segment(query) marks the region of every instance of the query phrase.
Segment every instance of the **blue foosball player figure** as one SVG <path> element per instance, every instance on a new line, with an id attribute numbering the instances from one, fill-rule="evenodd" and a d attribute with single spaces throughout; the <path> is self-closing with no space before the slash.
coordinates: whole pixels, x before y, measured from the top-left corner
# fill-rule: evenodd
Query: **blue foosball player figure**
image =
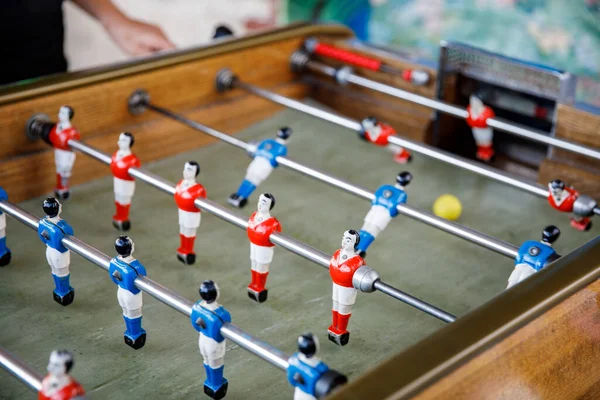
<path id="1" fill-rule="evenodd" d="M 129 346 L 136 350 L 141 348 L 145 345 L 146 339 L 146 332 L 142 327 L 142 306 L 143 304 L 142 293 L 135 285 L 135 280 L 140 276 L 146 276 L 146 270 L 144 266 L 132 256 L 135 247 L 133 241 L 127 236 L 119 236 L 115 242 L 115 246 L 118 256 L 112 259 L 109 266 L 109 275 L 112 281 L 119 286 L 117 293 L 118 302 L 122 309 L 126 328 L 124 335 L 124 342 Z"/>
<path id="2" fill-rule="evenodd" d="M 298 348 L 299 352 L 290 357 L 287 375 L 289 383 L 295 387 L 294 400 L 312 400 L 319 399 L 328 395 L 335 389 L 347 382 L 347 378 L 339 372 L 332 370 L 323 362 L 316 355 L 319 349 L 319 343 L 318 338 L 311 333 L 306 333 L 298 337 Z"/>
<path id="3" fill-rule="evenodd" d="M 360 242 L 357 248 L 358 254 L 364 258 L 368 248 L 379 234 L 386 228 L 390 221 L 398 215 L 397 206 L 401 204 L 405 204 L 407 200 L 407 196 L 405 189 L 412 179 L 411 173 L 405 171 L 400 173 L 396 177 L 396 183 L 394 186 L 390 185 L 383 185 L 377 189 L 371 208 L 365 217 L 363 226 L 360 231 Z"/>
<path id="4" fill-rule="evenodd" d="M 556 227 L 551 225 L 544 228 L 542 232 L 542 238 L 541 242 L 535 241 L 527 241 L 519 248 L 517 257 L 515 261 L 515 268 L 509 278 L 507 289 L 513 286 L 539 271 L 560 257 L 553 248 L 552 245 L 560 236 L 560 230 Z"/>
<path id="5" fill-rule="evenodd" d="M 11 257 L 11 253 L 10 249 L 6 246 L 6 215 L 0 209 L 0 267 L 6 266 L 10 263 Z M 5 200 L 3 201 L 9 200 L 6 191 L 0 186 L 0 201 Z"/>
<path id="6" fill-rule="evenodd" d="M 293 131 L 287 127 L 283 127 L 278 130 L 276 139 L 267 139 L 260 142 L 252 155 L 254 159 L 248 166 L 245 178 L 236 192 L 231 195 L 228 199 L 228 203 L 238 208 L 242 208 L 247 204 L 247 200 L 254 191 L 271 173 L 278 165 L 277 161 L 277 157 L 285 157 L 287 154 L 287 145 Z"/>
<path id="7" fill-rule="evenodd" d="M 218 400 L 224 398 L 227 392 L 228 386 L 228 381 L 224 377 L 224 358 L 226 350 L 226 340 L 221 334 L 221 328 L 226 323 L 231 322 L 231 317 L 228 311 L 217 302 L 220 292 L 216 283 L 210 280 L 206 280 L 200 285 L 199 292 L 202 300 L 195 303 L 192 309 L 191 318 L 191 324 L 199 333 L 199 347 L 203 360 L 206 373 L 206 379 L 204 383 L 204 393 L 213 399 Z"/>
<path id="8" fill-rule="evenodd" d="M 46 246 L 46 257 L 51 269 L 55 285 L 53 293 L 53 297 L 56 302 L 64 306 L 71 304 L 74 299 L 74 290 L 70 285 L 70 251 L 62 243 L 62 239 L 67 235 L 73 235 L 73 228 L 65 221 L 60 218 L 62 206 L 55 198 L 48 198 L 44 200 L 42 207 L 46 216 L 39 221 L 38 228 L 38 234 L 40 239 Z"/>

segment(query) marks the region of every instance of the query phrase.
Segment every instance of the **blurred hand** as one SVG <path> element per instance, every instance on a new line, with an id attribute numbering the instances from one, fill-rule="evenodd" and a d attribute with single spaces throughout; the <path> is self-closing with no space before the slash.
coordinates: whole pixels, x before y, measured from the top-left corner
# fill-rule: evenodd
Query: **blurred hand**
<path id="1" fill-rule="evenodd" d="M 122 18 L 114 18 L 107 22 L 104 26 L 109 35 L 120 48 L 127 53 L 134 56 L 139 56 L 148 55 L 158 51 L 173 49 L 176 47 L 169 40 L 161 29 L 157 26 L 128 18 L 123 16 Z"/>

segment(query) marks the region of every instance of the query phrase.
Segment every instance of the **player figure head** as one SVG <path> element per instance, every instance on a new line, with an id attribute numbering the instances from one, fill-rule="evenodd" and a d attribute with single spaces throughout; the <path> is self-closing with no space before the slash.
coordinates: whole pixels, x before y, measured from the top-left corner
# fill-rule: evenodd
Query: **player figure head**
<path id="1" fill-rule="evenodd" d="M 412 175 L 409 171 L 404 171 L 399 173 L 396 177 L 396 182 L 397 186 L 399 186 L 403 188 L 410 184 L 412 180 Z"/>
<path id="2" fill-rule="evenodd" d="M 558 200 L 561 198 L 566 185 L 565 184 L 562 180 L 558 179 L 552 181 L 548 184 L 551 195 Z"/>
<path id="3" fill-rule="evenodd" d="M 477 94 L 474 93 L 470 95 L 469 100 L 469 105 L 472 113 L 476 115 L 479 115 L 483 110 L 485 106 L 482 100 Z"/>
<path id="4" fill-rule="evenodd" d="M 559 238 L 561 232 L 560 231 L 556 226 L 550 225 L 544 228 L 542 232 L 542 243 L 544 243 L 550 246 Z"/>
<path id="5" fill-rule="evenodd" d="M 264 193 L 259 196 L 257 207 L 258 212 L 264 213 L 268 213 L 271 209 L 272 210 L 275 204 L 275 199 L 273 195 L 269 193 Z"/>
<path id="6" fill-rule="evenodd" d="M 364 130 L 367 131 L 368 131 L 375 128 L 378 124 L 378 120 L 373 116 L 370 116 L 362 120 L 361 124 Z"/>
<path id="7" fill-rule="evenodd" d="M 351 229 L 344 232 L 342 241 L 341 245 L 343 249 L 350 252 L 356 250 L 357 247 L 360 241 L 360 237 L 359 233 L 355 230 Z"/>
<path id="8" fill-rule="evenodd" d="M 123 151 L 130 150 L 134 143 L 134 135 L 128 132 L 122 132 L 119 136 L 118 142 L 117 142 L 119 149 Z"/>
<path id="9" fill-rule="evenodd" d="M 49 361 L 47 368 L 48 372 L 52 375 L 56 377 L 62 377 L 68 374 L 71 370 L 74 364 L 74 362 L 72 354 L 66 350 L 53 350 L 50 356 Z"/>
<path id="10" fill-rule="evenodd" d="M 134 244 L 132 240 L 127 236 L 119 236 L 115 242 L 115 249 L 120 256 L 124 258 L 132 255 L 134 251 Z"/>
<path id="11" fill-rule="evenodd" d="M 287 127 L 281 127 L 277 132 L 277 141 L 283 144 L 287 144 L 293 132 L 291 128 Z"/>
<path id="12" fill-rule="evenodd" d="M 312 358 L 318 352 L 320 347 L 318 338 L 311 333 L 304 333 L 298 337 L 298 351 L 302 354 L 307 358 Z"/>
<path id="13" fill-rule="evenodd" d="M 50 218 L 59 217 L 62 210 L 62 206 L 58 201 L 58 200 L 52 197 L 49 197 L 44 200 L 42 207 L 45 214 Z"/>
<path id="14" fill-rule="evenodd" d="M 205 302 L 209 304 L 213 303 L 217 301 L 220 295 L 220 290 L 218 286 L 214 281 L 210 280 L 206 280 L 200 285 L 199 292 L 200 296 Z"/>
<path id="15" fill-rule="evenodd" d="M 199 164 L 195 161 L 188 161 L 187 163 L 186 161 L 183 171 L 183 178 L 187 180 L 194 180 L 194 178 L 198 176 L 200 172 L 200 168 Z"/>
<path id="16" fill-rule="evenodd" d="M 70 121 L 74 116 L 74 109 L 67 105 L 64 105 L 60 107 L 58 115 L 59 122 L 63 124 L 66 123 L 70 122 Z"/>

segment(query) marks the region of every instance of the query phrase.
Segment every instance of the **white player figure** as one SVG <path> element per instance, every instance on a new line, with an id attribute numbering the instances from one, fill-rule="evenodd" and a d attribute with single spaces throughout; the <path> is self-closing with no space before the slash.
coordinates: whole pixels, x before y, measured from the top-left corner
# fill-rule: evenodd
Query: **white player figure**
<path id="1" fill-rule="evenodd" d="M 74 364 L 74 360 L 72 354 L 66 350 L 56 350 L 51 353 L 47 367 L 48 375 L 42 381 L 42 387 L 38 394 L 38 400 L 85 400 L 85 392 L 82 386 L 69 375 Z"/>
<path id="2" fill-rule="evenodd" d="M 53 297 L 55 301 L 64 306 L 71 304 L 74 299 L 74 290 L 70 285 L 70 250 L 65 247 L 62 243 L 62 239 L 67 235 L 73 235 L 73 228 L 65 221 L 60 216 L 62 209 L 62 205 L 54 198 L 48 198 L 44 200 L 42 208 L 46 216 L 39 221 L 38 226 L 38 235 L 40 239 L 46 246 L 46 257 L 51 269 L 53 279 L 55 284 L 55 288 L 53 292 Z"/>
<path id="3" fill-rule="evenodd" d="M 513 286 L 529 277 L 545 267 L 560 257 L 553 248 L 552 245 L 560 236 L 560 230 L 556 227 L 551 225 L 544 228 L 542 232 L 542 238 L 541 242 L 533 241 L 527 241 L 520 246 L 515 262 L 515 267 L 508 280 L 508 284 L 507 289 Z"/>
<path id="4" fill-rule="evenodd" d="M 216 283 L 210 280 L 206 280 L 200 285 L 199 292 L 202 300 L 195 303 L 192 308 L 191 319 L 192 326 L 199 332 L 199 348 L 203 358 L 206 375 L 206 379 L 204 383 L 204 393 L 216 400 L 223 398 L 226 394 L 228 385 L 228 381 L 224 377 L 224 358 L 226 351 L 226 341 L 221 333 L 221 329 L 225 323 L 231 323 L 231 315 L 223 306 L 218 303 L 218 299 L 220 295 L 220 290 Z"/>
<path id="5" fill-rule="evenodd" d="M 364 258 L 369 247 L 380 233 L 386 228 L 390 221 L 398 215 L 397 205 L 405 204 L 407 200 L 406 187 L 412 180 L 412 173 L 403 170 L 396 177 L 396 185 L 383 185 L 378 188 L 376 192 L 369 211 L 365 217 L 363 226 L 360 231 L 360 242 L 357 247 L 358 254 Z"/>
<path id="6" fill-rule="evenodd" d="M 267 300 L 268 291 L 265 287 L 270 265 L 273 259 L 274 251 L 274 246 L 270 241 L 270 235 L 275 232 L 281 232 L 281 226 L 278 220 L 269 213 L 275 205 L 275 198 L 271 193 L 260 194 L 257 206 L 257 211 L 252 214 L 248 222 L 247 232 L 250 242 L 251 278 L 251 283 L 247 288 L 248 296 L 252 299 L 259 302 L 263 302 Z"/>
<path id="7" fill-rule="evenodd" d="M 330 261 L 329 271 L 333 282 L 332 297 L 333 302 L 332 311 L 332 324 L 328 329 L 329 339 L 335 343 L 342 346 L 348 343 L 349 335 L 347 328 L 352 311 L 352 307 L 356 300 L 358 290 L 353 285 L 352 281 L 354 274 L 364 263 L 363 258 L 356 254 L 356 250 L 360 242 L 360 234 L 355 230 L 352 229 L 344 232 L 341 247 L 335 252 Z"/>
<path id="8" fill-rule="evenodd" d="M 56 186 L 54 190 L 56 199 L 67 199 L 70 195 L 69 182 L 76 157 L 75 152 L 72 151 L 68 143 L 71 139 L 76 140 L 80 140 L 80 134 L 71 124 L 71 120 L 74 116 L 74 110 L 70 107 L 65 105 L 59 108 L 58 118 L 59 122 L 52 127 L 47 139 L 54 148 L 55 155 L 56 175 Z"/>
<path id="9" fill-rule="evenodd" d="M 178 215 L 180 230 L 180 246 L 177 250 L 177 257 L 182 262 L 189 265 L 194 263 L 196 258 L 194 250 L 194 243 L 198 228 L 201 222 L 201 213 L 199 208 L 195 204 L 196 198 L 206 198 L 206 193 L 205 188 L 195 180 L 200 172 L 200 167 L 198 163 L 194 161 L 190 161 L 185 164 L 183 172 L 183 178 L 177 185 L 174 197 L 178 208 Z"/>
<path id="10" fill-rule="evenodd" d="M 394 155 L 394 161 L 400 164 L 405 164 L 411 161 L 412 157 L 409 151 L 395 144 L 389 143 L 389 137 L 396 135 L 396 132 L 390 125 L 379 122 L 375 117 L 371 116 L 362 120 L 361 124 L 362 126 L 362 130 L 360 134 L 362 138 L 378 146 L 386 146 Z"/>
<path id="11" fill-rule="evenodd" d="M 131 148 L 134 143 L 134 136 L 130 133 L 124 132 L 119 135 L 118 143 L 118 150 L 113 155 L 111 159 L 111 169 L 114 179 L 114 186 L 116 213 L 113 217 L 113 224 L 117 229 L 125 231 L 129 230 L 131 225 L 129 218 L 129 212 L 133 196 L 135 192 L 135 180 L 128 172 L 129 168 L 139 168 L 141 164 L 140 160 L 132 153 Z"/>
<path id="12" fill-rule="evenodd" d="M 146 268 L 136 259 L 132 255 L 135 249 L 133 241 L 128 236 L 119 236 L 115 242 L 115 249 L 119 255 L 110 261 L 109 268 L 109 275 L 111 279 L 118 287 L 117 296 L 118 302 L 121 307 L 126 328 L 124 335 L 124 340 L 127 345 L 137 350 L 145 345 L 146 337 L 146 332 L 142 327 L 142 313 L 143 299 L 141 290 L 135 284 L 135 280 L 140 276 L 146 276 Z"/>
<path id="13" fill-rule="evenodd" d="M 492 109 L 484 104 L 482 100 L 477 95 L 472 94 L 469 99 L 469 105 L 467 108 L 468 116 L 466 120 L 467 124 L 472 128 L 472 132 L 478 149 L 476 156 L 479 159 L 486 162 L 491 161 L 495 153 L 493 147 L 493 130 L 487 125 L 487 119 L 495 117 Z"/>

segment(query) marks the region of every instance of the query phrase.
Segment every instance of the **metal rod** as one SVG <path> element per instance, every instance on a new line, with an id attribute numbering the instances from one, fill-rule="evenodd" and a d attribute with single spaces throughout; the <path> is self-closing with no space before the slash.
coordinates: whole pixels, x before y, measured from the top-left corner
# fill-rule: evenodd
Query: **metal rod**
<path id="1" fill-rule="evenodd" d="M 431 146 L 394 135 L 388 138 L 389 143 L 404 147 L 423 155 L 498 181 L 517 188 L 540 197 L 547 198 L 549 194 L 548 190 L 543 186 L 534 182 L 527 182 L 500 170 L 476 163 L 459 156 L 443 151 Z M 232 81 L 233 86 L 240 88 L 265 99 L 328 121 L 345 127 L 358 132 L 362 130 L 362 125 L 358 121 L 288 98 L 243 82 L 237 78 Z M 327 66 L 321 66 L 322 70 L 335 74 L 335 68 Z M 592 210 L 595 214 L 600 215 L 600 205 Z M 422 98 L 428 101 L 436 102 L 437 101 L 426 98 Z M 460 110 L 456 107 L 452 106 L 457 110 Z"/>
<path id="2" fill-rule="evenodd" d="M 285 371 L 288 365 L 288 356 L 266 343 L 252 336 L 233 324 L 227 323 L 220 329 L 223 335 L 242 347 Z M 186 316 L 190 317 L 194 303 L 168 288 L 144 276 L 139 276 L 134 282 L 137 288 Z M 98 250 L 73 236 L 67 235 L 62 241 L 63 245 L 94 264 L 108 271 L 111 258 Z M 4 212 L 33 229 L 37 229 L 39 218 L 34 215 L 7 201 L 0 201 L 0 209 Z"/>
<path id="3" fill-rule="evenodd" d="M 363 87 L 398 98 L 411 102 L 464 119 L 468 118 L 468 112 L 464 109 L 449 104 L 438 100 L 431 99 L 388 85 L 366 78 L 362 77 L 350 72 L 344 75 L 344 80 L 355 85 Z M 600 160 L 600 151 L 589 147 L 549 136 L 544 132 L 513 123 L 509 123 L 501 118 L 487 118 L 487 123 L 490 127 L 518 136 L 534 141 L 542 143 Z M 336 77 L 337 70 L 315 61 L 307 61 L 306 66 L 310 71 L 317 72 L 332 77 Z"/>
<path id="4" fill-rule="evenodd" d="M 324 267 L 328 268 L 331 256 L 306 244 L 284 234 L 279 233 L 275 233 L 270 236 L 271 242 L 304 258 Z M 201 209 L 207 211 L 220 218 L 242 229 L 246 229 L 248 224 L 246 219 L 242 216 L 234 213 L 214 202 L 206 199 L 195 199 L 195 205 Z M 173 184 L 164 179 L 142 169 L 138 169 L 130 168 L 128 171 L 130 175 L 159 189 L 170 194 L 174 194 L 175 189 Z M 110 157 L 107 155 L 81 142 L 74 140 L 69 140 L 69 145 L 74 149 L 91 156 L 106 164 L 110 164 Z M 404 302 L 407 295 L 399 297 L 395 297 L 395 292 L 381 292 Z M 414 298 L 411 305 L 420 304 L 421 300 Z M 159 299 L 169 306 L 173 306 L 173 304 L 167 302 Z M 423 311 L 429 314 L 428 310 Z"/>
<path id="5" fill-rule="evenodd" d="M 25 384 L 31 389 L 39 392 L 42 388 L 42 384 L 43 376 L 31 367 L 5 349 L 0 346 L 0 365 L 10 373 Z"/>
<path id="6" fill-rule="evenodd" d="M 331 122 L 355 131 L 359 131 L 363 128 L 359 122 L 343 116 L 305 104 L 299 101 L 291 99 L 243 82 L 238 79 L 235 79 L 232 84 L 235 87 L 245 90 L 258 96 L 282 105 Z"/>

